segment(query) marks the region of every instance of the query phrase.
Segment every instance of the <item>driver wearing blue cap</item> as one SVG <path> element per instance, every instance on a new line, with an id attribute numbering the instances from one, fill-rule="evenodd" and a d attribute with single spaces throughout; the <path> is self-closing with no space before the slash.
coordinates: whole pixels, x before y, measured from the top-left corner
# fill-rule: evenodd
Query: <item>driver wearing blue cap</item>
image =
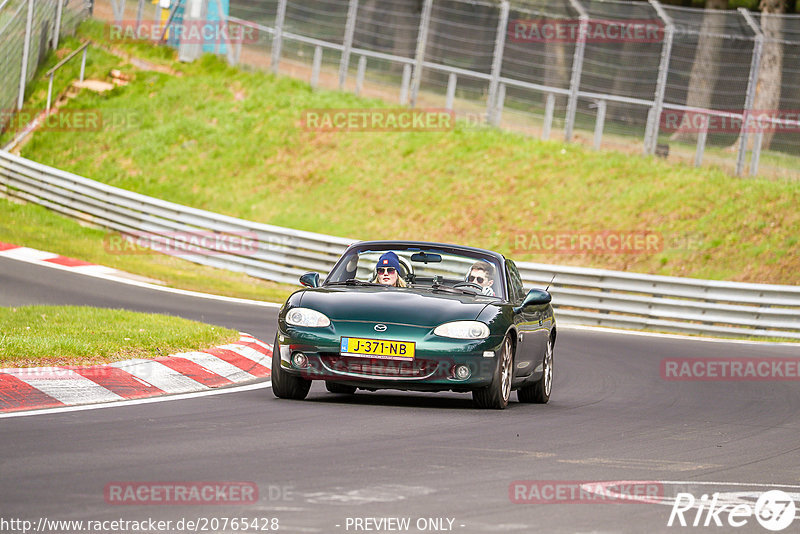
<path id="1" fill-rule="evenodd" d="M 383 254 L 379 259 L 376 265 L 376 280 L 379 284 L 400 287 L 406 287 L 406 284 L 400 275 L 400 262 L 398 257 L 394 252 L 390 251 Z"/>

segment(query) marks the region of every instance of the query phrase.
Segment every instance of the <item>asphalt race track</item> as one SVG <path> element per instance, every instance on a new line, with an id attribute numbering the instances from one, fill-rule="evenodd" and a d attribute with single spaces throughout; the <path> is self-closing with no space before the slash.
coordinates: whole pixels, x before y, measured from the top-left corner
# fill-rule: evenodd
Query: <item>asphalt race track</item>
<path id="1" fill-rule="evenodd" d="M 666 381 L 659 374 L 662 359 L 686 357 L 798 357 L 798 346 L 713 342 L 566 329 L 560 331 L 555 354 L 555 378 L 552 402 L 544 406 L 513 403 L 502 412 L 474 410 L 469 394 L 359 393 L 354 397 L 332 395 L 316 383 L 306 401 L 277 400 L 268 388 L 164 402 L 0 419 L 0 517 L 4 520 L 142 520 L 172 520 L 173 528 L 146 531 L 177 533 L 176 522 L 201 519 L 208 532 L 235 532 L 221 527 L 223 518 L 259 519 L 259 532 L 277 524 L 279 532 L 521 532 L 769 532 L 752 517 L 740 529 L 729 526 L 726 513 L 719 515 L 725 526 L 691 527 L 667 526 L 676 492 L 732 495 L 752 505 L 768 485 L 800 493 L 800 388 L 797 381 Z M 272 344 L 277 309 L 180 296 L 0 258 L 0 305 L 77 304 L 169 313 L 240 329 Z M 131 482 L 189 482 L 247 481 L 257 484 L 260 499 L 254 504 L 116 504 L 107 502 L 103 491 L 110 485 Z M 521 480 L 546 485 L 547 481 L 650 481 L 660 484 L 666 503 L 577 503 L 537 504 L 512 502 L 514 483 Z M 402 529 L 387 518 L 408 518 L 410 527 Z M 798 532 L 800 517 L 785 532 Z M 694 520 L 697 509 L 685 514 L 688 523 Z"/>

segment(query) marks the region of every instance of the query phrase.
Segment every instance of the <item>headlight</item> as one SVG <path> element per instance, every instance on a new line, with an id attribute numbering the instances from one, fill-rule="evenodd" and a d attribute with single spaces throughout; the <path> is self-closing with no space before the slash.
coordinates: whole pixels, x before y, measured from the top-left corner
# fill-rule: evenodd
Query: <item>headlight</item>
<path id="1" fill-rule="evenodd" d="M 299 307 L 290 310 L 286 315 L 286 321 L 289 325 L 305 327 L 326 327 L 330 325 L 330 319 L 325 315 L 313 309 Z"/>
<path id="2" fill-rule="evenodd" d="M 483 339 L 488 337 L 490 333 L 488 326 L 484 323 L 477 321 L 455 321 L 440 325 L 434 330 L 434 334 L 443 337 L 462 339 Z"/>

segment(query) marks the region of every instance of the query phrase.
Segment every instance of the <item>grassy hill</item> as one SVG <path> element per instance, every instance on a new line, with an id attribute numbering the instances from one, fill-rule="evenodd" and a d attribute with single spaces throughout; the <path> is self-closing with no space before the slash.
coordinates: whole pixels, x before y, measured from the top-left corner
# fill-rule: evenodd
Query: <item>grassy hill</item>
<path id="1" fill-rule="evenodd" d="M 255 221 L 353 238 L 420 239 L 460 243 L 498 250 L 518 260 L 588 266 L 657 274 L 772 283 L 800 284 L 800 182 L 737 179 L 713 169 L 676 165 L 650 158 L 536 140 L 516 134 L 462 125 L 445 132 L 323 132 L 306 130 L 301 122 L 307 109 L 396 107 L 338 92 L 314 91 L 301 81 L 233 68 L 208 55 L 192 65 L 176 63 L 165 49 L 115 43 L 113 47 L 171 69 L 173 73 L 141 69 L 95 46 L 90 51 L 90 73 L 102 79 L 112 65 L 132 77 L 130 83 L 102 95 L 83 91 L 66 108 L 98 110 L 109 119 L 99 131 L 41 131 L 22 149 L 23 156 L 110 184 L 160 198 Z M 613 254 L 604 249 L 577 253 L 541 250 L 534 239 L 543 236 L 596 236 L 606 233 L 657 235 L 660 247 Z M 110 51 L 100 24 L 89 20 L 80 31 Z M 39 79 L 30 100 L 40 102 L 47 83 Z"/>

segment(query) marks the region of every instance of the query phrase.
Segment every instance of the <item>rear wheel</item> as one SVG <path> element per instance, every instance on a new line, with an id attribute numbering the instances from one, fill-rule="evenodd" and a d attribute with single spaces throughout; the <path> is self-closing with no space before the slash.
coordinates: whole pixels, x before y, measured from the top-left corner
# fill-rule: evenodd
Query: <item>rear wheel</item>
<path id="1" fill-rule="evenodd" d="M 355 393 L 357 388 L 354 386 L 345 385 L 334 381 L 326 381 L 326 388 L 329 392 L 339 394 L 344 394 L 351 395 Z"/>
<path id="2" fill-rule="evenodd" d="M 548 402 L 550 397 L 552 387 L 553 375 L 553 353 L 554 351 L 552 337 L 547 343 L 545 355 L 543 359 L 543 372 L 542 376 L 536 383 L 518 390 L 517 395 L 519 402 L 526 403 L 539 403 L 543 404 Z"/>
<path id="3" fill-rule="evenodd" d="M 508 336 L 504 339 L 499 356 L 499 361 L 494 374 L 492 382 L 488 387 L 473 391 L 473 401 L 478 407 L 486 409 L 504 409 L 508 405 L 511 389 L 511 382 L 513 367 L 513 353 L 511 340 Z"/>
<path id="4" fill-rule="evenodd" d="M 273 347 L 273 354 L 271 368 L 271 379 L 273 392 L 276 397 L 281 398 L 300 400 L 304 399 L 307 395 L 311 385 L 311 381 L 289 374 L 281 368 L 281 360 L 277 335 Z"/>

